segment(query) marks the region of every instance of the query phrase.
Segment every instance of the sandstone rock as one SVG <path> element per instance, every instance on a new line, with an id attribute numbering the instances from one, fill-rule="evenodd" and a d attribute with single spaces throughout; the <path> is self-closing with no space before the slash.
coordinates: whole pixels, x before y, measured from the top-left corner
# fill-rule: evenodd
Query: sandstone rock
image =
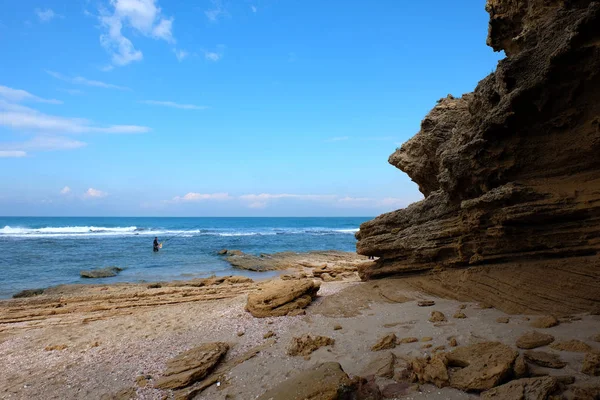
<path id="1" fill-rule="evenodd" d="M 223 249 L 217 252 L 219 253 L 216 254 L 221 255 L 225 255 L 229 252 L 228 251 L 227 249 Z"/>
<path id="2" fill-rule="evenodd" d="M 438 311 L 432 311 L 431 315 L 429 319 L 430 322 L 442 322 L 447 321 L 447 320 L 444 314 Z"/>
<path id="3" fill-rule="evenodd" d="M 564 367 L 568 364 L 560 360 L 560 358 L 558 355 L 540 351 L 526 351 L 524 354 L 525 359 L 529 362 L 543 367 L 550 368 L 559 369 Z"/>
<path id="4" fill-rule="evenodd" d="M 449 342 L 449 345 L 452 347 L 457 347 L 458 345 L 456 338 L 451 338 Z"/>
<path id="5" fill-rule="evenodd" d="M 385 386 L 383 388 L 381 391 L 383 398 L 388 399 L 395 399 L 402 398 L 410 392 L 411 388 L 409 384 L 405 382 L 399 383 L 392 383 Z"/>
<path id="6" fill-rule="evenodd" d="M 348 375 L 344 372 L 339 363 L 329 362 L 302 372 L 283 382 L 259 396 L 257 400 L 337 400 L 354 391 L 354 387 Z"/>
<path id="7" fill-rule="evenodd" d="M 554 337 L 551 335 L 542 333 L 535 331 L 531 331 L 524 334 L 518 338 L 516 343 L 517 347 L 524 349 L 531 349 L 547 345 L 554 341 Z"/>
<path id="8" fill-rule="evenodd" d="M 287 354 L 291 356 L 296 356 L 298 355 L 307 356 L 321 347 L 325 346 L 334 345 L 335 341 L 334 339 L 322 336 L 317 336 L 313 337 L 308 334 L 306 334 L 299 337 L 293 337 L 291 342 L 287 350 Z"/>
<path id="9" fill-rule="evenodd" d="M 396 345 L 397 339 L 396 335 L 392 333 L 385 336 L 379 339 L 377 343 L 371 347 L 372 352 L 373 351 L 377 351 L 394 348 Z"/>
<path id="10" fill-rule="evenodd" d="M 80 276 L 83 278 L 99 278 L 114 277 L 124 269 L 117 267 L 107 267 L 105 268 L 96 269 L 88 270 L 84 270 L 80 271 Z"/>
<path id="11" fill-rule="evenodd" d="M 310 279 L 295 281 L 275 281 L 267 283 L 261 291 L 249 294 L 246 306 L 246 310 L 254 316 L 259 318 L 275 316 L 284 316 L 295 310 L 303 309 L 309 305 L 315 297 L 320 287 L 321 286 Z"/>
<path id="12" fill-rule="evenodd" d="M 100 396 L 100 400 L 131 400 L 136 398 L 137 397 L 137 393 L 135 388 L 125 388 L 120 390 L 113 394 L 104 394 Z"/>
<path id="13" fill-rule="evenodd" d="M 600 352 L 588 352 L 585 357 L 583 363 L 581 371 L 585 374 L 592 376 L 600 376 Z"/>
<path id="14" fill-rule="evenodd" d="M 498 317 L 496 320 L 497 323 L 505 323 L 503 324 L 509 323 L 509 318 L 507 317 Z"/>
<path id="15" fill-rule="evenodd" d="M 435 305 L 435 301 L 420 301 L 417 303 L 419 307 L 428 307 L 433 306 Z"/>
<path id="16" fill-rule="evenodd" d="M 359 268 L 360 278 L 367 279 L 437 270 L 436 275 L 453 279 L 427 277 L 436 283 L 426 287 L 431 295 L 450 295 L 459 300 L 484 301 L 502 310 L 562 313 L 587 311 L 600 302 L 599 241 L 594 240 L 600 233 L 600 168 L 597 157 L 600 146 L 600 60 L 592 43 L 597 43 L 600 3 L 591 1 L 487 0 L 490 17 L 488 44 L 506 54 L 496 70 L 478 84 L 474 92 L 458 98 L 451 96 L 441 99 L 422 121 L 420 131 L 389 157 L 389 162 L 406 173 L 417 184 L 425 199 L 406 208 L 388 213 L 362 224 L 357 236 L 357 253 L 380 257 L 377 261 Z M 466 272 L 451 269 L 469 267 Z"/>
<path id="17" fill-rule="evenodd" d="M 45 289 L 29 289 L 23 290 L 13 295 L 12 298 L 25 298 L 37 296 L 43 294 Z"/>
<path id="18" fill-rule="evenodd" d="M 595 335 L 592 339 L 593 340 L 596 342 L 600 342 L 600 334 Z"/>
<path id="19" fill-rule="evenodd" d="M 431 337 L 423 337 L 421 340 L 421 342 L 429 342 L 433 340 L 433 338 Z"/>
<path id="20" fill-rule="evenodd" d="M 586 343 L 579 340 L 572 340 L 552 343 L 550 346 L 553 349 L 561 351 L 576 352 L 581 352 L 583 353 L 591 351 L 593 348 Z"/>
<path id="21" fill-rule="evenodd" d="M 335 325 L 334 325 L 333 329 L 336 330 L 340 330 L 344 328 L 340 325 L 338 324 L 337 324 Z"/>
<path id="22" fill-rule="evenodd" d="M 426 344 L 425 344 L 420 347 L 423 349 L 428 349 L 433 347 L 434 346 L 430 343 Z"/>
<path id="23" fill-rule="evenodd" d="M 59 351 L 64 350 L 68 348 L 68 346 L 64 344 L 59 344 L 57 345 L 49 345 L 44 348 L 45 351 Z"/>
<path id="24" fill-rule="evenodd" d="M 481 394 L 481 399 L 486 400 L 546 400 L 549 396 L 557 388 L 557 383 L 555 379 L 550 377 L 538 377 L 534 378 L 528 378 L 515 380 L 495 388 L 486 391 Z"/>
<path id="25" fill-rule="evenodd" d="M 269 331 L 263 335 L 263 338 L 266 339 L 270 338 L 275 336 L 275 333 L 273 331 Z"/>
<path id="26" fill-rule="evenodd" d="M 517 378 L 524 378 L 528 376 L 529 374 L 529 369 L 527 364 L 523 355 L 519 355 L 516 359 L 513 368 L 514 376 Z"/>
<path id="27" fill-rule="evenodd" d="M 449 378 L 447 368 L 447 361 L 444 354 L 437 354 L 432 357 L 422 358 L 416 358 L 409 361 L 409 368 L 411 380 L 422 384 L 431 383 L 438 387 L 442 387 L 448 385 Z"/>
<path id="28" fill-rule="evenodd" d="M 244 335 L 246 333 L 243 331 L 238 331 L 237 334 L 238 337 L 240 337 Z"/>
<path id="29" fill-rule="evenodd" d="M 162 377 L 157 380 L 155 387 L 162 389 L 179 389 L 190 385 L 208 375 L 221 360 L 228 350 L 230 346 L 225 343 L 217 342 L 202 345 L 191 349 L 180 354 L 167 362 L 167 368 Z"/>
<path id="30" fill-rule="evenodd" d="M 391 352 L 385 352 L 385 353 L 375 356 L 369 363 L 362 371 L 359 375 L 363 377 L 375 376 L 379 377 L 392 378 L 394 375 L 394 367 L 396 356 Z"/>
<path id="31" fill-rule="evenodd" d="M 322 273 L 320 276 L 321 279 L 325 282 L 331 282 L 336 280 L 336 279 L 332 277 L 329 273 Z"/>
<path id="32" fill-rule="evenodd" d="M 444 345 L 440 345 L 442 346 L 438 346 L 432 349 L 434 350 L 431 351 L 436 352 L 442 351 L 446 349 L 446 346 Z"/>
<path id="33" fill-rule="evenodd" d="M 447 364 L 450 367 L 457 367 L 461 368 L 450 372 L 450 386 L 465 391 L 481 391 L 489 389 L 502 383 L 511 376 L 513 364 L 519 353 L 509 347 L 499 342 L 486 342 L 463 347 L 459 347 L 452 351 L 446 354 Z"/>
<path id="34" fill-rule="evenodd" d="M 401 344 L 405 344 L 417 342 L 419 341 L 418 338 L 412 337 L 406 337 L 408 338 L 403 338 L 399 340 L 400 345 Z"/>
<path id="35" fill-rule="evenodd" d="M 453 318 L 462 319 L 467 318 L 467 317 L 463 312 L 459 311 L 457 312 L 453 315 Z"/>
<path id="36" fill-rule="evenodd" d="M 557 318 L 553 316 L 545 316 L 537 319 L 530 323 L 530 327 L 531 326 L 535 328 L 550 328 L 559 325 L 559 322 Z"/>

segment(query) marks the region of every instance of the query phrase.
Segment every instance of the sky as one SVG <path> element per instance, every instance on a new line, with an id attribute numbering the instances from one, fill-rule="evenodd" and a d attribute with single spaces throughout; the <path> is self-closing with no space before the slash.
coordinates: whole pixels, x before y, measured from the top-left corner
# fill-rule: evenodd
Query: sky
<path id="1" fill-rule="evenodd" d="M 483 0 L 408 2 L 403 1 L 307 0 L 19 0 L 0 4 L 0 215 L 11 216 L 371 216 L 401 208 L 423 197 L 405 173 L 386 163 L 390 153 L 419 131 L 420 121 L 441 97 L 471 92 L 503 56 L 485 45 L 488 19 Z"/>

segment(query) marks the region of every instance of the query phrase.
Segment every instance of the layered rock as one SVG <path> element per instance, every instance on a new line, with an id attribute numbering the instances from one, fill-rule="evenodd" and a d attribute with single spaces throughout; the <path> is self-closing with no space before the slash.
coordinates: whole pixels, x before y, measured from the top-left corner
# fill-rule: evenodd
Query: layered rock
<path id="1" fill-rule="evenodd" d="M 408 174 L 426 198 L 404 209 L 382 215 L 362 225 L 357 235 L 359 254 L 381 257 L 376 263 L 366 265 L 359 271 L 363 279 L 449 268 L 507 265 L 517 267 L 530 265 L 566 270 L 568 274 L 585 276 L 584 286 L 577 288 L 578 298 L 591 306 L 600 299 L 600 263 L 598 252 L 600 248 L 600 120 L 600 2 L 577 0 L 529 0 L 517 2 L 506 0 L 488 0 L 486 8 L 490 15 L 488 43 L 496 51 L 504 50 L 507 57 L 499 62 L 497 70 L 480 82 L 474 92 L 458 98 L 450 96 L 440 100 L 422 122 L 420 132 L 390 156 L 389 162 Z M 555 260 L 571 257 L 578 260 L 565 269 Z"/>

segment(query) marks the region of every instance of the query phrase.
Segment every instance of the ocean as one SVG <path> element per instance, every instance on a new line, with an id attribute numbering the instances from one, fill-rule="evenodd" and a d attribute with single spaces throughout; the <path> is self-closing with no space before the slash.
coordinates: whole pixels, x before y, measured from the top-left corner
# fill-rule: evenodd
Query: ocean
<path id="1" fill-rule="evenodd" d="M 163 218 L 137 217 L 133 218 L 111 217 L 0 217 L 0 298 L 7 298 L 24 289 L 44 288 L 60 284 L 134 282 L 180 280 L 232 274 L 268 277 L 275 273 L 255 273 L 234 269 L 216 253 L 222 249 L 238 249 L 250 254 L 270 253 L 286 251 L 304 252 L 314 250 L 330 250 L 355 251 L 355 233 L 361 223 L 370 219 L 369 217 L 327 218 Z M 125 269 L 116 277 L 91 280 L 80 278 L 79 271 L 116 265 Z M 164 245 L 159 253 L 152 252 L 152 242 L 156 235 Z"/>

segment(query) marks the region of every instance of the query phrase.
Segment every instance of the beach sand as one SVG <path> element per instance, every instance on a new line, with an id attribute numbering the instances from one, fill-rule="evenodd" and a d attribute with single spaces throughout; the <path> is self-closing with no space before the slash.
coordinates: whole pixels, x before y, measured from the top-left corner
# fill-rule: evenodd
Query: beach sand
<path id="1" fill-rule="evenodd" d="M 371 347 L 384 335 L 394 333 L 398 338 L 415 337 L 419 342 L 401 344 L 390 350 L 401 360 L 431 354 L 438 345 L 450 350 L 449 341 L 454 338 L 459 346 L 488 341 L 500 341 L 514 348 L 517 337 L 531 329 L 532 315 L 508 315 L 497 309 L 434 297 L 393 281 L 361 282 L 355 277 L 343 281 L 322 282 L 317 299 L 305 310 L 307 315 L 263 318 L 255 318 L 245 310 L 246 298 L 262 284 L 236 278 L 175 282 L 148 289 L 149 284 L 87 285 L 57 287 L 36 298 L 0 301 L 0 363 L 4 366 L 0 378 L 0 390 L 7 399 L 90 399 L 113 398 L 119 391 L 133 388 L 129 393 L 140 399 L 170 399 L 171 392 L 152 388 L 153 384 L 166 368 L 167 361 L 183 351 L 207 342 L 228 342 L 231 347 L 225 358 L 225 363 L 260 345 L 266 345 L 257 355 L 234 367 L 195 398 L 202 399 L 254 399 L 300 371 L 327 361 L 337 361 L 350 376 L 360 375 L 369 361 L 383 352 L 371 352 Z M 600 333 L 600 316 L 584 314 L 561 319 L 560 325 L 542 330 L 560 340 L 579 339 L 599 351 L 600 344 L 591 339 Z M 303 334 L 320 335 L 334 339 L 336 344 L 318 349 L 308 357 L 286 355 L 291 339 Z M 560 357 L 569 365 L 557 370 L 538 367 L 538 372 L 563 376 L 573 376 L 576 380 L 600 385 L 598 380 L 580 372 L 585 353 L 560 352 Z M 413 386 L 403 399 L 466 399 L 479 397 L 451 388 L 440 388 L 427 384 Z M 433 310 L 443 312 L 447 322 L 433 323 L 428 320 Z M 433 307 L 418 307 L 419 300 L 434 300 Z M 452 318 L 462 305 L 466 318 Z M 496 322 L 499 317 L 508 317 L 509 323 Z M 268 339 L 263 338 L 269 330 L 275 335 Z M 426 337 L 432 337 L 431 342 L 421 342 Z"/>

